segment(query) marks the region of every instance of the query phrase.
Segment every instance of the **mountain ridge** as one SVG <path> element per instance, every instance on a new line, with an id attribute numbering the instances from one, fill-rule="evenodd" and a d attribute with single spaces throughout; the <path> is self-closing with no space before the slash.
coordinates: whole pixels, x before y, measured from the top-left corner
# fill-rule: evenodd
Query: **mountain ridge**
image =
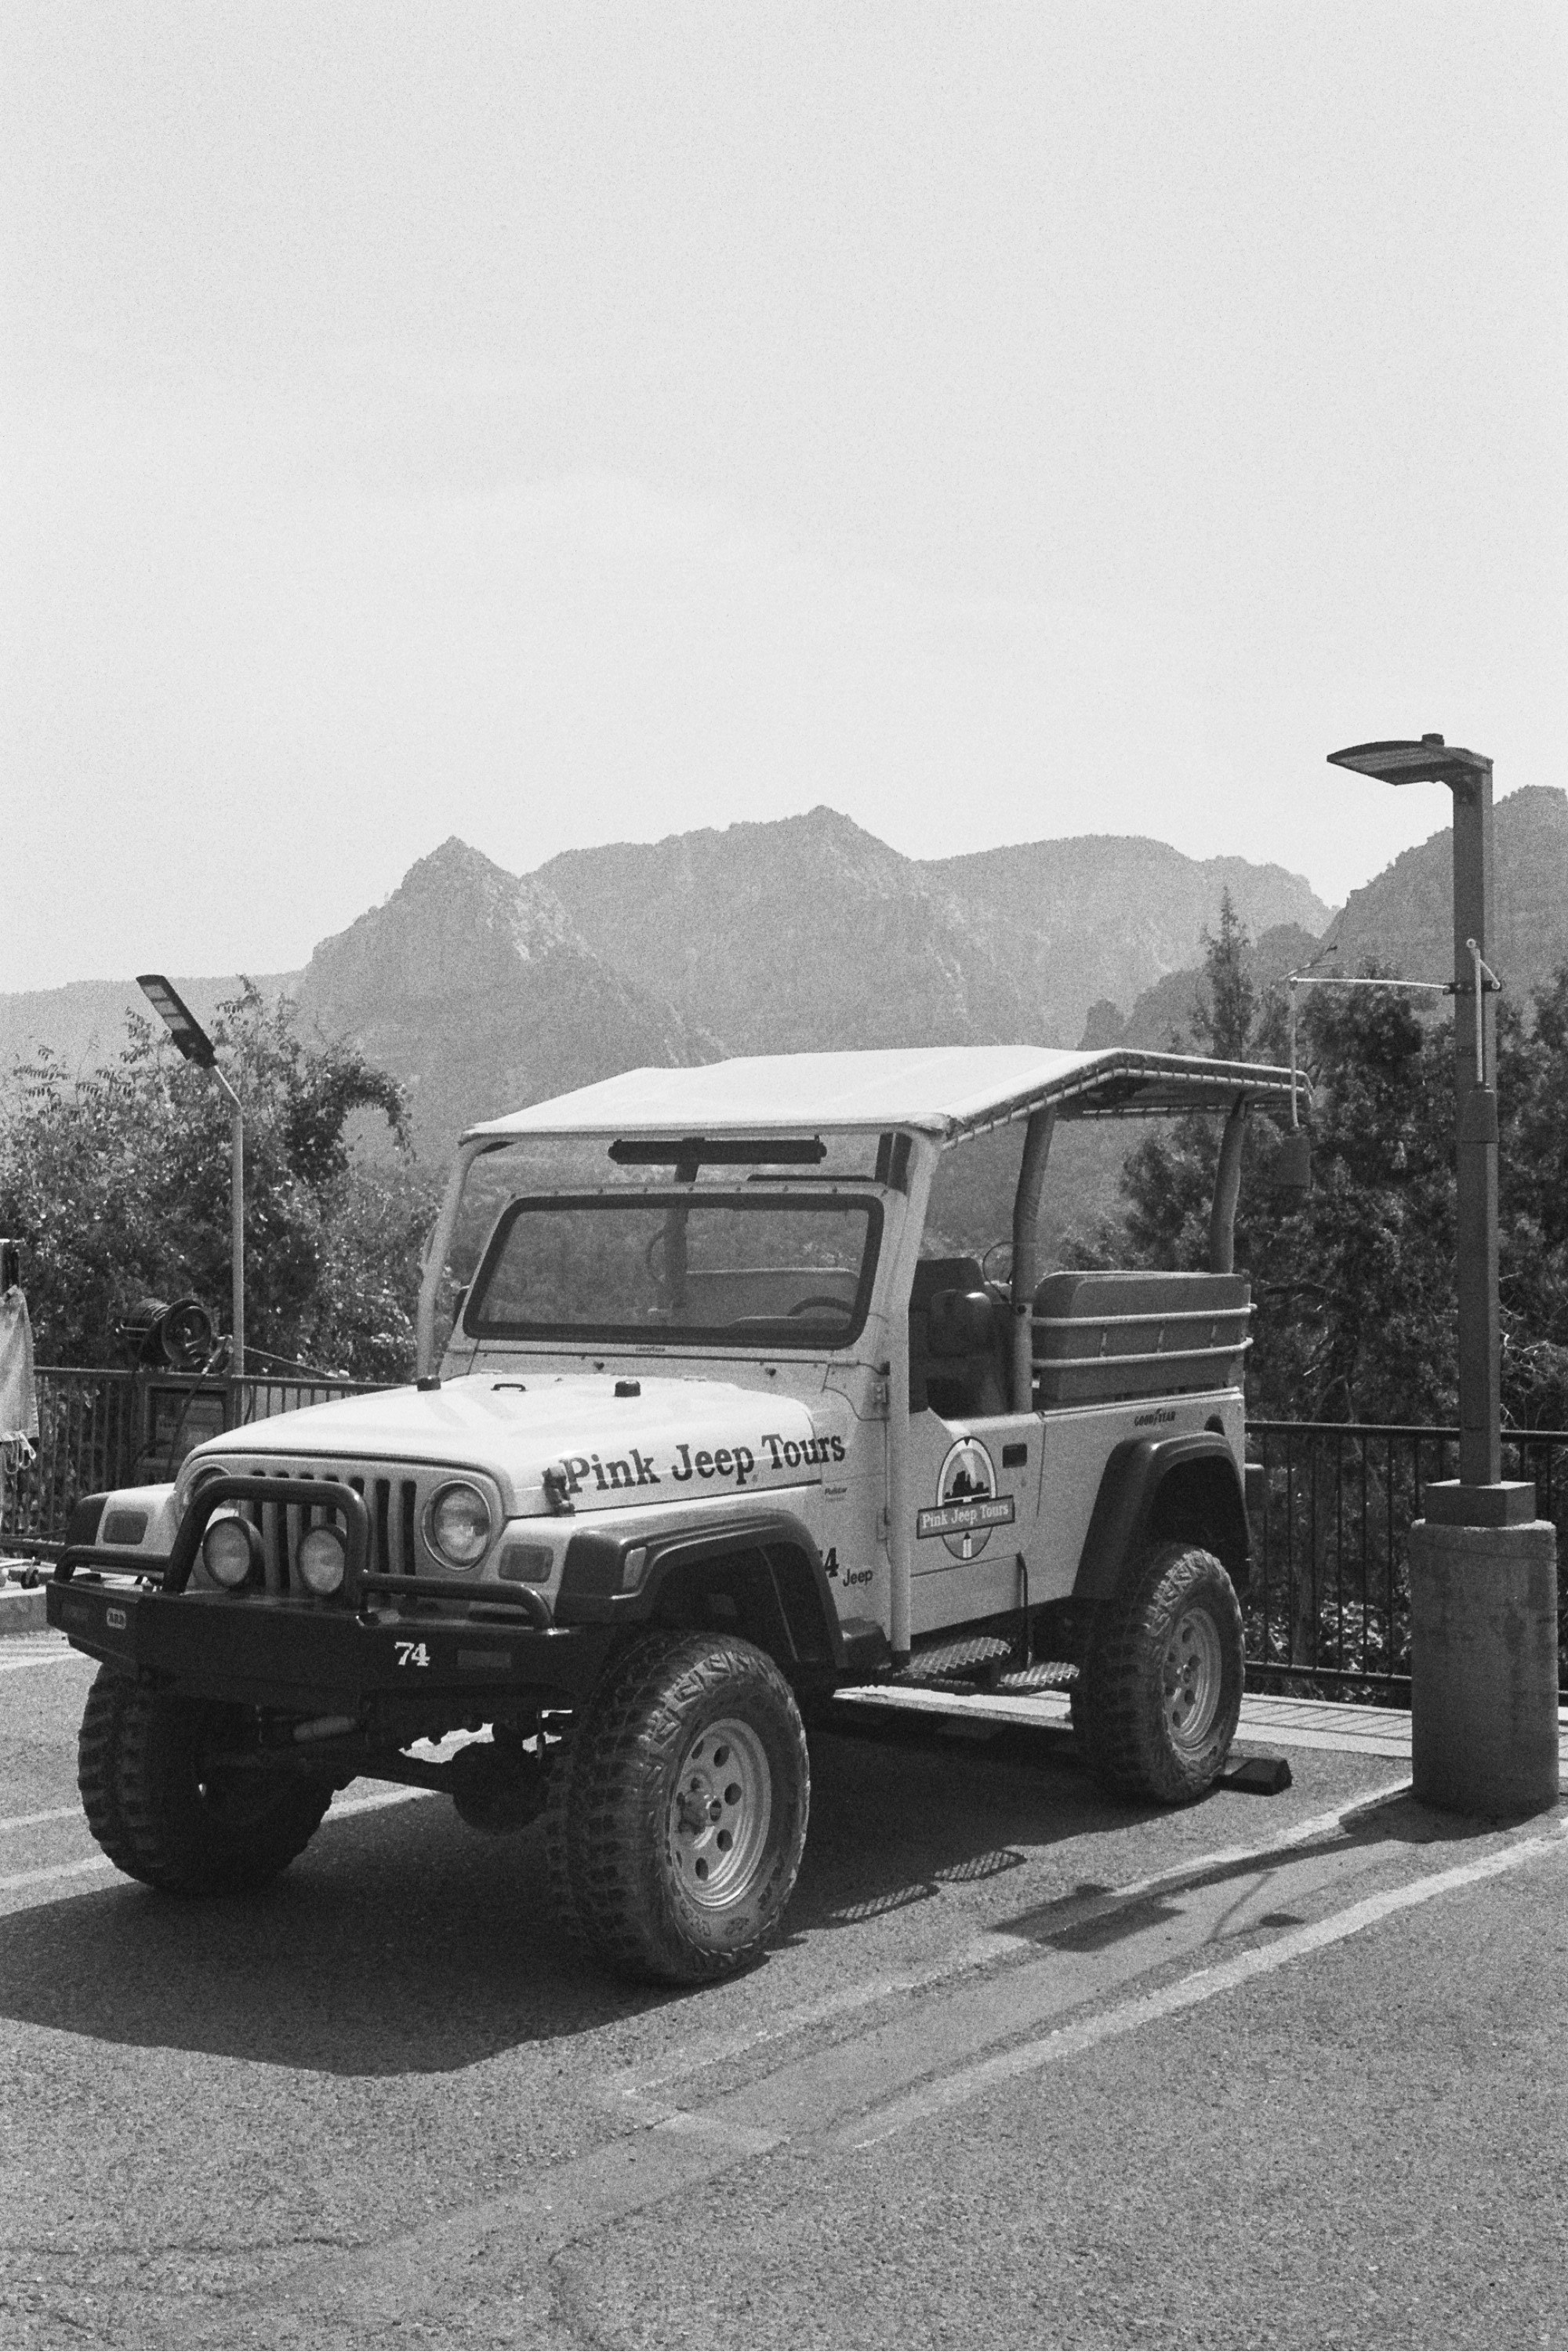
<path id="1" fill-rule="evenodd" d="M 157 1018 L 134 980 L 74 981 L 47 990 L 0 993 L 0 1075 L 45 1048 L 58 1055 L 70 1074 L 82 1073 L 118 1055 L 126 1042 L 127 1020 L 132 1013 L 156 1023 Z M 223 1003 L 239 995 L 248 979 L 267 999 L 293 993 L 302 975 L 298 971 L 251 975 L 173 976 L 173 984 L 200 1023 L 210 1027 Z"/>
<path id="2" fill-rule="evenodd" d="M 1521 1009 L 1531 991 L 1544 984 L 1568 958 L 1568 792 L 1556 786 L 1523 786 L 1495 803 L 1493 875 L 1496 922 L 1489 962 Z M 1453 972 L 1452 831 L 1447 826 L 1400 856 L 1349 898 L 1332 929 L 1339 945 L 1338 968 L 1352 974 L 1367 958 L 1375 958 L 1407 978 L 1448 980 Z"/>
<path id="3" fill-rule="evenodd" d="M 679 1064 L 715 1058 L 716 1044 L 678 1013 L 606 966 L 584 941 L 561 900 L 534 876 L 514 877 L 454 835 L 413 866 L 387 899 L 318 946 L 299 982 L 300 1010 L 327 1032 L 348 1034 L 368 1059 L 398 1078 L 408 1090 L 413 1132 L 422 1148 L 441 1153 L 472 1120 L 588 1083 L 641 1062 Z"/>
<path id="4" fill-rule="evenodd" d="M 1190 961 L 1228 884 L 1244 919 L 1259 929 L 1292 919 L 1320 930 L 1331 915 L 1302 877 L 1235 859 L 1197 861 L 1145 836 L 1086 835 L 924 862 L 907 858 L 839 813 L 821 805 L 800 816 L 562 853 L 535 872 L 564 902 L 594 950 L 646 982 L 736 1050 L 781 1051 L 837 1043 L 873 1045 L 1017 1041 L 1071 1045 L 1091 1002 L 1117 988 L 1125 1003 L 1163 973 Z M 1130 892 L 1141 909 L 1128 924 Z"/>
<path id="5" fill-rule="evenodd" d="M 1205 932 L 1215 927 L 1225 890 L 1257 943 L 1261 969 L 1312 951 L 1331 915 L 1300 876 L 1228 856 L 1198 860 L 1146 835 L 1086 835 L 921 861 L 908 858 L 840 813 L 821 805 L 802 814 L 563 853 L 518 877 L 453 835 L 416 863 L 384 900 L 318 945 L 303 973 L 266 975 L 262 992 L 293 994 L 310 1024 L 347 1037 L 409 1087 L 420 1150 L 443 1158 L 466 1124 L 642 1063 L 689 1064 L 732 1054 L 931 1043 L 1162 1044 L 1189 1019 Z M 1512 988 L 1534 982 L 1568 954 L 1568 795 L 1539 786 L 1498 803 L 1499 967 Z M 1345 971 L 1369 954 L 1416 974 L 1447 967 L 1447 832 L 1407 852 L 1352 896 L 1335 922 Z M 128 1012 L 143 1008 L 133 982 L 83 982 L 0 1000 L 0 1056 L 15 1060 L 45 1041 L 73 1068 L 119 1049 Z M 200 1019 L 238 982 L 180 981 Z"/>

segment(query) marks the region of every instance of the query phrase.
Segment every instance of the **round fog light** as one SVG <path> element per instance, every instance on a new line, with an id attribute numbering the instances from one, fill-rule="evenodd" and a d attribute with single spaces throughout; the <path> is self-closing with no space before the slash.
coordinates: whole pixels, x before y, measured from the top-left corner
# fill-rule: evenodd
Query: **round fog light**
<path id="1" fill-rule="evenodd" d="M 310 1591 L 320 1597 L 330 1596 L 342 1587 L 346 1569 L 346 1551 L 342 1538 L 334 1527 L 323 1525 L 310 1528 L 301 1538 L 297 1557 L 300 1576 Z"/>
<path id="2" fill-rule="evenodd" d="M 261 1558 L 258 1532 L 247 1521 L 233 1516 L 213 1519 L 205 1535 L 201 1546 L 203 1563 L 215 1582 L 226 1589 L 236 1590 L 246 1582 Z"/>
<path id="3" fill-rule="evenodd" d="M 483 1496 L 474 1486 L 456 1483 L 442 1489 L 435 1498 L 429 1512 L 427 1531 L 433 1550 L 448 1565 L 464 1569 L 476 1563 L 486 1550 L 490 1536 L 489 1511 Z"/>

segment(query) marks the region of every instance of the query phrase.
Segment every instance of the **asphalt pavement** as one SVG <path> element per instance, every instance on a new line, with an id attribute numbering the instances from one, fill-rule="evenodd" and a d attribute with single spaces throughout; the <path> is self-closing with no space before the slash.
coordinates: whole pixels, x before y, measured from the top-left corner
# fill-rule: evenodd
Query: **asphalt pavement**
<path id="1" fill-rule="evenodd" d="M 1271 1799 L 1225 1790 L 1175 1815 L 1113 1805 L 1079 1769 L 1065 1727 L 860 1712 L 815 1742 L 811 1843 L 784 1942 L 752 1976 L 701 1993 L 626 1989 L 573 1958 L 551 1921 L 537 1830 L 493 1840 L 467 1830 L 443 1799 L 358 1784 L 274 1887 L 237 1901 L 183 1904 L 133 1886 L 102 1864 L 75 1801 L 74 1734 L 92 1668 L 45 1634 L 0 1643 L 0 2336 L 5 2345 L 1035 2346 L 1054 2344 L 1530 2346 L 1568 2344 L 1560 2217 L 1568 2200 L 1568 1837 L 1559 1812 L 1518 1824 L 1465 1822 L 1414 1805 L 1398 1757 L 1287 1743 L 1311 1726 L 1273 1727 L 1296 1782 Z"/>

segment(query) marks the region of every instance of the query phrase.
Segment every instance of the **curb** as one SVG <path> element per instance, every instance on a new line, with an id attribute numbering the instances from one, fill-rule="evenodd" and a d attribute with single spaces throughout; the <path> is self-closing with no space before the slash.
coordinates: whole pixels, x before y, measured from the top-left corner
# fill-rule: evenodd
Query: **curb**
<path id="1" fill-rule="evenodd" d="M 46 1592 L 41 1587 L 31 1589 L 0 1587 L 0 1640 L 9 1635 L 47 1630 Z"/>

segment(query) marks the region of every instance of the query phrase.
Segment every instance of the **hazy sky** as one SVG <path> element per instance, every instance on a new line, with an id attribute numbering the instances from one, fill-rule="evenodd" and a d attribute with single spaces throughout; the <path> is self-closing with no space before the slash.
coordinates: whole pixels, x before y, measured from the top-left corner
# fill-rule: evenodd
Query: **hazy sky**
<path id="1" fill-rule="evenodd" d="M 1335 898 L 1447 819 L 1440 787 L 1396 794 L 1324 768 L 1326 751 L 1361 737 L 1437 729 L 1495 756 L 1500 789 L 1563 781 L 1565 10 L 1530 0 L 1147 0 L 620 5 L 248 0 L 124 6 L 9 0 L 1 18 L 5 509 L 0 989 L 133 971 L 285 969 L 390 890 L 411 862 L 454 831 L 517 871 L 568 845 L 784 814 L 826 801 L 911 855 L 1100 830 L 1284 862 Z"/>

